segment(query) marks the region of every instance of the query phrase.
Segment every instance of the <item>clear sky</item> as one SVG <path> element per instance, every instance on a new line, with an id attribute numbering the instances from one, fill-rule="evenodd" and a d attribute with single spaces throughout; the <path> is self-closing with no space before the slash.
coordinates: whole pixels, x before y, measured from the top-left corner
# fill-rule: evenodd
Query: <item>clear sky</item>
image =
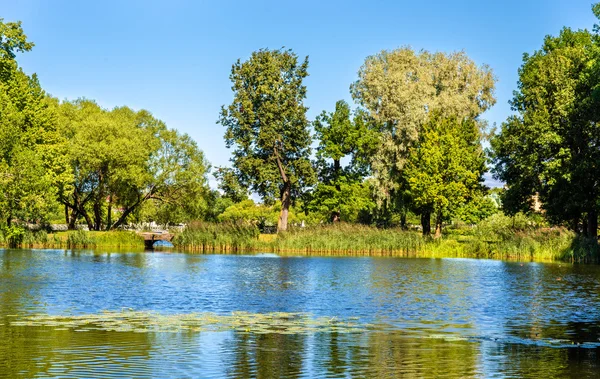
<path id="1" fill-rule="evenodd" d="M 477 63 L 491 66 L 498 80 L 496 92 L 498 102 L 484 117 L 491 123 L 500 124 L 510 113 L 508 102 L 516 85 L 522 54 L 539 48 L 545 35 L 558 33 L 562 27 L 591 28 L 595 21 L 591 11 L 591 0 L 535 0 L 375 1 L 224 1 L 178 0 L 160 1 L 100 0 L 96 1 L 64 0 L 0 0 L 0 16 L 7 21 L 21 20 L 26 34 L 36 45 L 33 51 L 17 57 L 27 73 L 38 73 L 43 88 L 60 99 L 90 98 L 107 108 L 122 105 L 149 110 L 168 125 L 193 136 L 213 166 L 227 165 L 230 153 L 223 142 L 223 128 L 215 123 L 221 106 L 232 101 L 229 77 L 231 66 L 238 58 L 246 59 L 255 49 L 289 47 L 301 56 L 309 55 L 309 76 L 306 80 L 308 91 L 309 120 L 323 110 L 331 110 L 338 99 L 350 101 L 349 86 L 356 78 L 357 71 L 367 56 L 383 50 L 408 45 L 415 49 L 442 51 L 464 50 Z"/>

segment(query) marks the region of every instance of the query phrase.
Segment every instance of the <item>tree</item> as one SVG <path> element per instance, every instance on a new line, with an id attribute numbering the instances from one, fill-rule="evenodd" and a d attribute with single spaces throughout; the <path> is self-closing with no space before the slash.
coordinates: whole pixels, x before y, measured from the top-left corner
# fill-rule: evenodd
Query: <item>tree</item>
<path id="1" fill-rule="evenodd" d="M 508 188 L 503 197 L 503 208 L 508 212 L 530 211 L 534 194 L 538 194 L 547 216 L 556 223 L 566 223 L 573 229 L 594 238 L 597 236 L 600 175 L 600 115 L 598 110 L 600 105 L 600 62 L 599 36 L 586 30 L 574 31 L 565 27 L 557 37 L 547 35 L 541 49 L 530 55 L 524 53 L 523 64 L 519 70 L 518 88 L 511 103 L 512 109 L 518 113 L 502 124 L 500 132 L 493 136 L 491 143 L 495 177 L 505 182 Z M 600 7 L 597 3 L 593 8 L 595 15 L 600 17 Z"/>
<path id="2" fill-rule="evenodd" d="M 243 187 L 249 188 L 260 195 L 265 203 L 272 203 L 275 198 L 279 198 L 282 205 L 277 230 L 287 230 L 289 208 L 293 200 L 297 198 L 307 186 L 313 184 L 315 177 L 309 158 L 311 138 L 305 113 L 307 109 L 303 103 L 306 96 L 306 88 L 303 84 L 303 80 L 308 74 L 308 57 L 299 64 L 297 55 L 290 50 L 270 50 L 264 49 L 253 53 L 249 60 L 243 62 L 239 60 L 233 65 L 230 77 L 233 84 L 234 100 L 228 107 L 223 106 L 218 123 L 226 127 L 225 140 L 228 148 L 235 147 L 232 159 L 235 173 Z"/>
<path id="3" fill-rule="evenodd" d="M 412 150 L 407 163 L 404 174 L 406 176 L 415 208 L 422 214 L 433 214 L 435 218 L 435 238 L 441 237 L 443 221 L 455 213 L 458 208 L 480 195 L 482 190 L 483 174 L 485 170 L 485 157 L 481 146 L 479 129 L 476 121 L 467 119 L 460 120 L 455 117 L 443 117 L 432 115 L 431 120 L 423 125 L 419 134 L 419 141 Z M 425 228 L 423 233 L 428 234 Z"/>
<path id="4" fill-rule="evenodd" d="M 234 203 L 238 203 L 247 199 L 248 199 L 248 193 L 247 189 L 242 186 L 239 181 L 233 169 L 225 167 L 218 167 L 213 175 L 214 175 L 218 182 L 218 187 L 223 193 L 223 197 L 230 199 Z"/>
<path id="5" fill-rule="evenodd" d="M 496 102 L 493 93 L 495 80 L 490 69 L 486 66 L 479 67 L 463 52 L 447 54 L 443 53 L 415 52 L 409 48 L 402 48 L 391 51 L 383 51 L 376 55 L 368 57 L 358 73 L 359 78 L 351 87 L 352 96 L 357 102 L 368 110 L 371 117 L 381 125 L 380 147 L 372 159 L 373 179 L 379 204 L 387 204 L 402 203 L 406 195 L 406 181 L 403 175 L 403 170 L 412 149 L 419 140 L 420 129 L 430 120 L 432 114 L 436 114 L 440 117 L 455 117 L 459 120 L 468 119 L 479 121 L 479 116 Z M 422 208 L 422 223 L 426 232 L 430 216 L 427 208 Z"/>
<path id="6" fill-rule="evenodd" d="M 34 44 L 29 42 L 21 27 L 21 22 L 11 22 L 5 23 L 0 18 L 0 209 L 0 214 L 9 226 L 15 219 L 25 222 L 44 222 L 56 206 L 54 187 L 69 180 L 70 174 L 64 158 L 64 140 L 57 130 L 55 103 L 42 89 L 35 74 L 28 76 L 17 64 L 16 53 L 30 51 Z"/>
<path id="7" fill-rule="evenodd" d="M 371 126 L 367 115 L 363 111 L 359 111 L 352 117 L 349 105 L 344 101 L 337 101 L 334 112 L 330 113 L 324 111 L 316 119 L 313 124 L 319 144 L 317 148 L 315 165 L 319 182 L 310 197 L 307 207 L 309 211 L 317 212 L 328 217 L 333 221 L 343 220 L 348 221 L 356 221 L 359 212 L 364 209 L 372 208 L 371 190 L 364 180 L 369 172 L 369 159 L 377 148 L 378 134 Z M 341 160 L 349 160 L 348 164 L 343 168 Z"/>
<path id="8" fill-rule="evenodd" d="M 208 166 L 201 151 L 190 137 L 168 129 L 165 124 L 144 110 L 136 112 L 126 107 L 119 107 L 107 112 L 92 101 L 82 99 L 63 103 L 61 107 L 62 114 L 61 123 L 63 132 L 70 144 L 69 157 L 74 175 L 72 185 L 59 191 L 59 199 L 64 205 L 68 224 L 73 228 L 78 218 L 83 216 L 90 229 L 96 230 L 118 228 L 147 201 L 156 202 L 156 211 L 163 214 L 160 218 L 176 220 L 198 218 L 206 207 L 204 196 L 208 190 L 206 176 Z M 112 219 L 114 207 L 121 209 L 116 220 Z"/>

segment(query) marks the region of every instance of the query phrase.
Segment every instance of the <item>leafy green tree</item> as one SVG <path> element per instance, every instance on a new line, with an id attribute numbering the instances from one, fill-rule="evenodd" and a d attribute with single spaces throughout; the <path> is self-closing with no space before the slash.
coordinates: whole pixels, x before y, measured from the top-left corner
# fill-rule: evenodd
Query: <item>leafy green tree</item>
<path id="1" fill-rule="evenodd" d="M 0 18 L 0 214 L 9 226 L 16 219 L 22 222 L 38 222 L 45 221 L 56 205 L 54 187 L 69 180 L 70 174 L 64 157 L 65 142 L 56 127 L 55 101 L 42 90 L 35 74 L 30 76 L 24 73 L 16 61 L 16 53 L 29 51 L 33 46 L 24 33 L 20 22 L 5 22 Z"/>
<path id="2" fill-rule="evenodd" d="M 370 127 L 368 117 L 365 112 L 359 111 L 352 117 L 349 105 L 344 101 L 337 101 L 334 113 L 324 112 L 318 116 L 313 124 L 319 144 L 317 148 L 315 164 L 318 178 L 318 184 L 310 196 L 307 206 L 308 210 L 328 217 L 332 220 L 356 221 L 361 210 L 371 209 L 374 205 L 371 194 L 371 189 L 364 179 L 369 172 L 369 160 L 377 147 L 379 137 L 377 132 Z M 346 166 L 342 166 L 342 160 L 349 160 Z"/>
<path id="3" fill-rule="evenodd" d="M 494 199 L 490 194 L 484 195 L 482 193 L 478 193 L 469 201 L 456 209 L 454 216 L 463 222 L 473 225 L 501 211 L 500 208 Z"/>
<path id="4" fill-rule="evenodd" d="M 270 50 L 264 49 L 253 53 L 249 60 L 243 62 L 239 60 L 233 65 L 230 77 L 233 84 L 234 100 L 228 107 L 223 106 L 218 123 L 226 127 L 225 140 L 228 148 L 235 147 L 232 160 L 236 176 L 243 187 L 249 188 L 260 195 L 265 203 L 272 203 L 276 198 L 280 199 L 282 205 L 278 223 L 278 230 L 287 230 L 289 208 L 293 200 L 297 198 L 307 186 L 314 184 L 315 176 L 309 159 L 311 139 L 306 114 L 307 109 L 303 102 L 306 96 L 306 88 L 303 84 L 303 79 L 307 76 L 308 58 L 299 63 L 297 55 L 289 50 Z"/>
<path id="5" fill-rule="evenodd" d="M 463 52 L 447 54 L 443 53 L 416 52 L 407 47 L 391 51 L 384 51 L 366 59 L 358 74 L 359 78 L 351 87 L 352 96 L 357 102 L 368 110 L 371 117 L 381 125 L 380 147 L 372 159 L 373 183 L 379 196 L 378 204 L 402 204 L 406 196 L 407 181 L 403 174 L 404 168 L 413 148 L 419 141 L 419 134 L 424 125 L 430 121 L 432 113 L 443 117 L 456 117 L 460 122 L 464 119 L 478 120 L 479 116 L 496 102 L 493 94 L 495 80 L 491 71 L 487 66 L 478 66 Z M 426 232 L 430 217 L 430 207 L 422 207 L 422 223 Z"/>
<path id="6" fill-rule="evenodd" d="M 412 150 L 407 163 L 404 174 L 406 176 L 415 208 L 422 214 L 433 214 L 435 218 L 435 237 L 441 237 L 443 220 L 451 217 L 457 209 L 481 193 L 482 188 L 483 174 L 485 170 L 485 157 L 481 146 L 479 129 L 476 121 L 467 119 L 460 120 L 455 117 L 444 117 L 433 115 L 430 121 L 424 124 L 419 133 L 419 141 Z M 427 219 L 423 231 L 427 235 Z"/>
<path id="7" fill-rule="evenodd" d="M 586 30 L 573 30 L 565 27 L 558 36 L 546 36 L 542 48 L 531 54 L 524 54 L 523 63 L 519 71 L 519 84 L 511 104 L 517 115 L 511 116 L 491 140 L 495 176 L 506 183 L 508 187 L 503 196 L 503 206 L 506 212 L 513 214 L 520 211 L 530 212 L 534 196 L 538 194 L 547 216 L 556 223 L 566 223 L 574 230 L 583 232 L 590 237 L 597 237 L 599 194 L 600 150 L 597 145 L 600 140 L 600 113 L 600 63 L 599 36 Z M 598 4 L 592 7 L 596 16 L 600 16 L 600 8 Z"/>
<path id="8" fill-rule="evenodd" d="M 59 192 L 59 199 L 65 206 L 69 225 L 73 227 L 78 217 L 83 217 L 90 228 L 95 230 L 116 228 L 123 224 L 129 216 L 139 211 L 144 203 L 150 201 L 156 202 L 154 209 L 160 219 L 176 222 L 186 219 L 198 218 L 206 208 L 205 195 L 208 190 L 206 175 L 208 166 L 201 151 L 190 137 L 168 129 L 162 121 L 155 119 L 148 111 L 135 112 L 125 106 L 108 111 L 89 100 L 77 100 L 61 104 L 61 126 L 70 143 L 69 157 L 74 175 L 72 186 Z M 120 209 L 117 220 L 112 219 L 114 207 Z"/>
<path id="9" fill-rule="evenodd" d="M 247 223 L 261 227 L 268 225 L 275 225 L 278 219 L 279 209 L 275 209 L 275 207 L 262 204 L 256 204 L 252 199 L 247 199 L 230 206 L 222 213 L 218 217 L 218 221 L 227 221 Z"/>
<path id="10" fill-rule="evenodd" d="M 238 203 L 247 199 L 248 199 L 248 190 L 241 185 L 233 169 L 225 167 L 218 167 L 213 174 L 218 181 L 218 187 L 223 193 L 223 197 L 230 199 L 234 203 Z"/>
<path id="11" fill-rule="evenodd" d="M 139 177 L 139 181 L 123 181 L 124 187 L 119 198 L 124 211 L 113 227 L 117 227 L 126 221 L 127 216 L 136 210 L 144 202 L 151 200 L 159 203 L 164 222 L 184 222 L 204 218 L 207 212 L 209 191 L 207 176 L 210 166 L 196 142 L 188 135 L 169 129 L 161 122 L 155 123 L 155 119 L 149 114 L 144 113 L 141 119 L 143 127 L 148 128 L 154 132 L 154 137 L 158 142 L 158 148 L 150 152 L 149 158 L 146 163 L 147 171 Z"/>

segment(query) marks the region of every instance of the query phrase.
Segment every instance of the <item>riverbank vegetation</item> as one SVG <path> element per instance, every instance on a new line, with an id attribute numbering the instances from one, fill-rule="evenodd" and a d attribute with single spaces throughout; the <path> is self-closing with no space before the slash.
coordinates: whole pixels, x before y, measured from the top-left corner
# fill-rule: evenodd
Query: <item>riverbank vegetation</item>
<path id="1" fill-rule="evenodd" d="M 460 225 L 448 228 L 448 233 L 442 238 L 423 237 L 420 231 L 397 228 L 380 228 L 372 226 L 342 223 L 297 227 L 290 227 L 288 231 L 273 235 L 260 235 L 257 226 L 226 223 L 194 223 L 174 239 L 175 246 L 184 251 L 204 253 L 223 252 L 243 253 L 260 251 L 296 255 L 333 255 L 435 257 L 453 257 L 503 259 L 536 261 L 598 262 L 598 245 L 563 227 L 550 227 L 542 220 L 519 214 L 512 217 L 497 213 L 475 226 Z"/>
<path id="2" fill-rule="evenodd" d="M 232 150 L 231 167 L 211 168 L 198 144 L 187 135 L 175 131 L 147 111 L 124 106 L 106 110 L 87 98 L 60 101 L 43 90 L 36 75 L 23 72 L 16 57 L 34 48 L 18 22 L 0 22 L 0 245 L 53 247 L 140 246 L 141 236 L 121 231 L 126 225 L 150 222 L 188 225 L 173 239 L 176 246 L 193 251 L 261 251 L 337 254 L 449 256 L 584 261 L 598 260 L 597 230 L 600 201 L 600 95 L 600 36 L 596 25 L 592 31 L 564 28 L 557 36 L 546 37 L 540 50 L 524 55 L 517 89 L 511 103 L 516 113 L 497 129 L 489 129 L 482 115 L 495 104 L 495 77 L 490 66 L 475 63 L 465 52 L 416 51 L 407 47 L 380 52 L 366 58 L 349 90 L 356 107 L 342 100 L 310 121 L 305 104 L 309 61 L 290 50 L 262 49 L 235 63 L 230 74 L 234 99 L 215 116 L 224 128 L 225 145 Z M 482 184 L 488 168 L 506 187 L 490 189 Z M 51 224 L 66 224 L 67 233 L 47 233 Z M 218 190 L 208 186 L 210 172 L 217 180 Z M 593 13 L 600 18 L 600 5 L 593 5 Z M 485 139 L 491 141 L 489 150 L 482 148 Z M 276 238 L 259 235 L 278 231 Z"/>

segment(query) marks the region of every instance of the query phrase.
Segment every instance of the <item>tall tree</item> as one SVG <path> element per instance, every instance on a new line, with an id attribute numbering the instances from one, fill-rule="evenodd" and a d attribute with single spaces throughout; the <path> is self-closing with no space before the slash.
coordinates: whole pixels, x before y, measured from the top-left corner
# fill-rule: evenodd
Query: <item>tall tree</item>
<path id="1" fill-rule="evenodd" d="M 508 187 L 503 199 L 503 206 L 507 212 L 516 212 L 530 209 L 533 197 L 537 192 L 549 219 L 559 223 L 565 223 L 575 230 L 595 238 L 597 234 L 600 193 L 600 112 L 600 36 L 585 30 L 573 30 L 565 27 L 558 36 L 546 36 L 541 49 L 531 54 L 524 54 L 523 64 L 519 70 L 518 88 L 511 103 L 512 109 L 518 113 L 508 119 L 491 141 L 495 176 L 506 183 Z M 600 7 L 597 3 L 593 8 L 595 15 L 600 17 Z"/>
<path id="2" fill-rule="evenodd" d="M 307 206 L 308 210 L 328 216 L 333 221 L 341 220 L 350 221 L 356 221 L 359 211 L 372 208 L 371 188 L 364 180 L 370 171 L 369 160 L 377 148 L 379 136 L 376 130 L 372 128 L 371 121 L 364 111 L 359 111 L 353 116 L 349 106 L 344 100 L 336 102 L 335 111 L 330 113 L 323 111 L 313 123 L 316 134 L 315 138 L 319 143 L 317 148 L 315 165 L 318 177 L 318 184 L 311 194 Z M 348 161 L 344 167 L 342 160 Z"/>
<path id="3" fill-rule="evenodd" d="M 264 49 L 252 53 L 250 59 L 244 62 L 238 61 L 233 65 L 230 78 L 233 84 L 234 100 L 228 107 L 223 106 L 218 123 L 226 127 L 225 140 L 228 148 L 235 147 L 232 160 L 235 172 L 242 186 L 249 188 L 259 194 L 267 204 L 278 197 L 281 202 L 281 211 L 278 223 L 278 230 L 287 230 L 289 208 L 293 200 L 299 196 L 305 187 L 312 184 L 315 178 L 309 158 L 311 139 L 306 116 L 307 107 L 303 103 L 306 96 L 306 88 L 303 84 L 303 80 L 308 74 L 308 56 L 300 63 L 297 56 L 290 50 L 272 50 Z"/>
<path id="4" fill-rule="evenodd" d="M 468 119 L 460 120 L 453 116 L 444 118 L 433 114 L 430 121 L 424 124 L 419 133 L 419 141 L 412 150 L 405 168 L 405 174 L 415 208 L 423 214 L 433 214 L 435 225 L 435 237 L 441 237 L 443 220 L 451 215 L 461 206 L 481 194 L 483 177 L 485 170 L 485 158 L 480 141 L 480 132 L 476 122 Z"/>
<path id="5" fill-rule="evenodd" d="M 30 51 L 33 46 L 24 33 L 20 22 L 11 22 L 5 23 L 0 18 L 0 215 L 8 225 L 15 219 L 22 221 L 44 221 L 56 205 L 54 190 L 55 186 L 68 180 L 70 174 L 64 158 L 64 140 L 57 130 L 55 103 L 42 89 L 35 74 L 29 76 L 19 67 L 16 59 L 17 53 Z"/>
<path id="6" fill-rule="evenodd" d="M 415 52 L 409 48 L 401 48 L 393 51 L 387 51 L 368 57 L 358 73 L 359 78 L 351 87 L 352 96 L 357 102 L 368 110 L 371 116 L 382 125 L 380 148 L 372 159 L 373 181 L 380 204 L 394 202 L 391 198 L 395 196 L 401 198 L 405 196 L 403 170 L 412 149 L 419 140 L 419 134 L 424 124 L 428 122 L 433 113 L 443 117 L 454 116 L 460 120 L 467 119 L 477 120 L 480 115 L 495 103 L 494 92 L 494 78 L 490 69 L 486 66 L 479 67 L 463 52 L 447 54 L 443 53 Z M 427 210 L 423 209 L 422 218 L 423 230 L 427 235 L 430 216 Z"/>

